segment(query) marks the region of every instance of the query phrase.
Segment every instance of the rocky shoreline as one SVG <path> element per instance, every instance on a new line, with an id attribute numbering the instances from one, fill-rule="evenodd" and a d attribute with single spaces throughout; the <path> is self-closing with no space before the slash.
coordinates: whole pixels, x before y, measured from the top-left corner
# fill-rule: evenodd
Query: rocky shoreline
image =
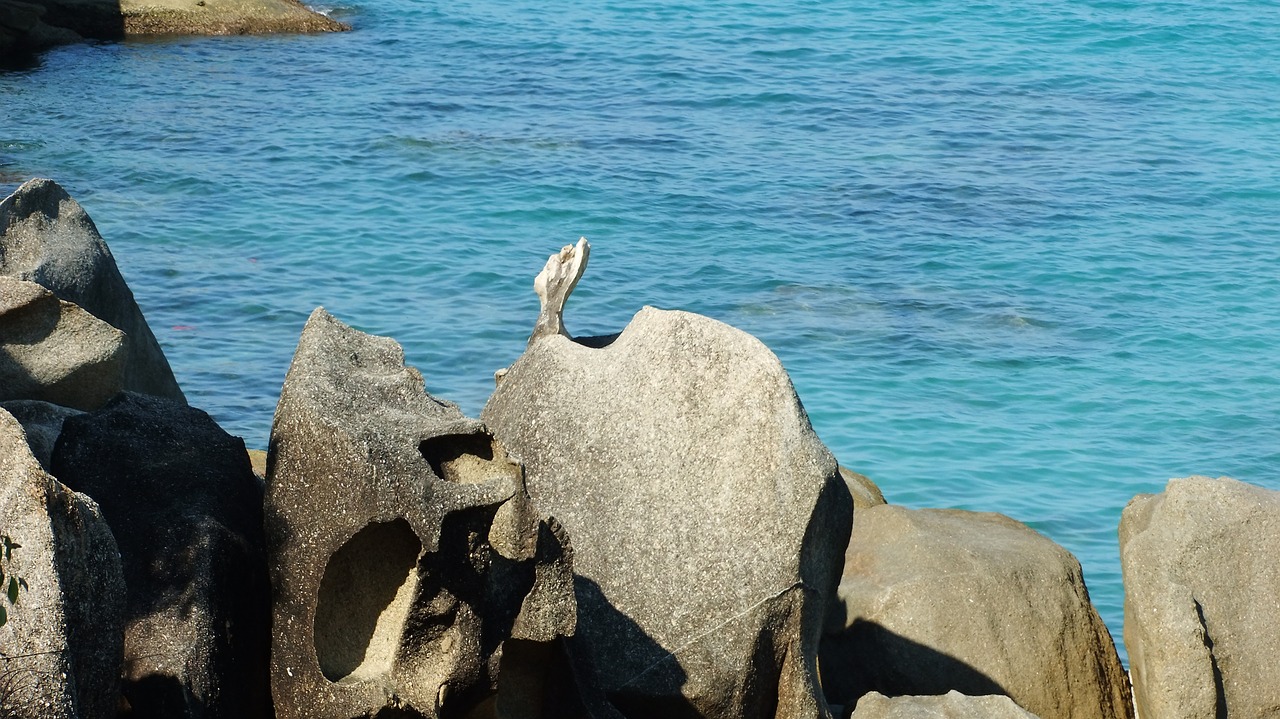
<path id="1" fill-rule="evenodd" d="M 1185 478 L 1129 503 L 1119 527 L 1130 673 L 1092 605 L 1076 558 L 1050 540 L 1002 514 L 895 507 L 868 478 L 839 466 L 814 432 L 780 362 L 758 339 L 696 314 L 643 308 L 617 336 L 573 339 L 563 327 L 564 306 L 586 268 L 590 248 L 584 240 L 551 256 L 533 284 L 542 306 L 524 355 L 496 377 L 496 389 L 478 420 L 430 394 L 393 339 L 362 334 L 318 307 L 304 327 L 280 397 L 265 459 L 187 402 L 93 221 L 55 182 L 33 179 L 0 204 L 0 660 L 0 715 L 24 717 L 709 717 L 713 718 L 940 717 L 1267 717 L 1279 708 L 1280 494 L 1229 479 Z"/>
<path id="2" fill-rule="evenodd" d="M 331 32 L 349 30 L 348 26 L 309 9 L 297 0 L 0 0 L 0 61 L 61 45 L 91 39 L 112 40 L 151 35 L 221 35 Z"/>

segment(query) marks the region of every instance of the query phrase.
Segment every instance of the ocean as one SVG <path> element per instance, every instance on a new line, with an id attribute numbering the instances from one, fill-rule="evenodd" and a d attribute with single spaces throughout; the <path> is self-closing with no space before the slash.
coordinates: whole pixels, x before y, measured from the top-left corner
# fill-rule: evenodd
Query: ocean
<path id="1" fill-rule="evenodd" d="M 1050 536 L 1081 559 L 1092 597 L 1119 644 L 1123 598 L 1115 531 L 1126 501 L 1185 474 L 1225 475 L 1280 490 L 1280 51 L 1280 4 L 1252 0 L 1223 4 L 1097 0 L 1010 2 L 577 2 L 384 0 L 322 7 L 355 31 L 323 36 L 175 38 L 68 46 L 0 74 L 0 195 L 32 176 L 53 177 L 84 205 L 107 240 L 190 400 L 252 447 L 265 448 L 276 399 L 305 317 L 318 305 L 361 330 L 398 339 L 432 392 L 477 415 L 493 386 L 492 373 L 518 358 L 539 309 L 531 281 L 549 253 L 586 235 L 593 259 L 565 314 L 573 334 L 615 333 L 644 304 L 703 313 L 759 336 L 785 364 L 818 433 L 842 463 L 873 478 L 893 504 L 1003 512 Z"/>

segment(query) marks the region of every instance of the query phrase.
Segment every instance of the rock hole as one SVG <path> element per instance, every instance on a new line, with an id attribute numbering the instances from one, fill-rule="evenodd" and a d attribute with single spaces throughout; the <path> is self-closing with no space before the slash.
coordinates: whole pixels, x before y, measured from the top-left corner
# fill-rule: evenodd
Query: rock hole
<path id="1" fill-rule="evenodd" d="M 418 581 L 415 569 L 422 544 L 406 520 L 398 519 L 388 523 L 371 523 L 359 531 L 330 558 L 321 581 L 317 602 L 314 632 L 317 659 L 323 675 L 332 682 L 365 680 L 385 674 L 391 670 Z"/>
<path id="2" fill-rule="evenodd" d="M 457 483 L 480 483 L 517 474 L 520 469 L 507 458 L 505 453 L 491 436 L 483 432 L 469 434 L 448 434 L 428 438 L 420 441 L 419 450 L 437 476 L 446 481 Z"/>

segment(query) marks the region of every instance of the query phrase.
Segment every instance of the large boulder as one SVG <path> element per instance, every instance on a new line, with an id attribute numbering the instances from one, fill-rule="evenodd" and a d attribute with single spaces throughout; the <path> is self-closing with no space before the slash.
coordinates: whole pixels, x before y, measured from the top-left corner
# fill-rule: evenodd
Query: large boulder
<path id="1" fill-rule="evenodd" d="M 1128 650 L 1137 710 L 1142 719 L 1165 719 L 1213 717 L 1280 717 L 1280 493 L 1230 479 L 1195 476 L 1170 480 L 1162 494 L 1136 496 L 1124 510 L 1119 529 L 1121 558 L 1125 589 L 1125 642 Z"/>
<path id="2" fill-rule="evenodd" d="M 564 661 L 555 649 L 558 638 L 573 631 L 575 613 L 566 537 L 554 520 L 539 518 L 523 489 L 521 471 L 480 422 L 464 417 L 454 404 L 427 395 L 421 373 L 404 365 L 403 350 L 392 340 L 360 333 L 318 308 L 305 325 L 276 410 L 267 465 L 266 516 L 273 596 L 272 690 L 279 719 L 345 719 L 358 716 L 399 717 L 461 716 L 497 705 L 507 717 L 566 717 L 564 675 L 553 670 Z"/>
<path id="3" fill-rule="evenodd" d="M 22 426 L 26 434 L 32 453 L 46 471 L 51 471 L 52 453 L 64 422 L 69 417 L 79 415 L 81 411 L 46 402 L 34 400 L 13 400 L 0 403 L 0 407 L 9 412 Z"/>
<path id="4" fill-rule="evenodd" d="M 901 696 L 891 698 L 877 692 L 870 692 L 859 699 L 856 709 L 851 714 L 849 719 L 1037 719 L 1034 715 L 1015 704 L 1011 699 L 1002 695 L 968 696 L 953 690 L 944 695 L 926 696 Z"/>
<path id="5" fill-rule="evenodd" d="M 805 717 L 829 716 L 817 684 L 815 662 L 826 599 L 833 595 L 851 522 L 852 500 L 831 455 L 817 438 L 780 362 L 758 339 L 722 323 L 691 313 L 644 308 L 616 338 L 578 342 L 568 338 L 559 314 L 585 263 L 585 240 L 553 256 L 535 284 L 544 306 L 526 352 L 502 376 L 481 417 L 526 468 L 526 483 L 536 505 L 558 516 L 572 537 L 579 625 L 571 644 L 578 679 L 596 716 Z"/>
<path id="6" fill-rule="evenodd" d="M 42 285 L 62 300 L 72 303 L 124 333 L 127 358 L 123 371 L 123 387 L 129 390 L 185 401 L 166 359 L 118 269 L 112 255 L 88 215 L 63 189 L 51 180 L 35 179 L 26 183 L 0 203 L 0 274 Z"/>
<path id="7" fill-rule="evenodd" d="M 6 615 L 0 629 L 0 716 L 27 719 L 108 719 L 115 716 L 122 656 L 122 626 L 125 589 L 117 546 L 93 499 L 71 491 L 48 475 L 32 455 L 20 424 L 6 411 L 0 408 L 0 532 L 15 546 L 0 556 L 0 567 L 6 576 L 0 581 L 0 603 Z M 10 605 L 9 582 L 20 577 L 15 603 Z"/>
<path id="8" fill-rule="evenodd" d="M 1078 561 L 1064 549 L 1024 525 L 1002 515 L 954 510 L 915 510 L 889 505 L 860 508 L 847 552 L 839 594 L 845 621 L 823 640 L 821 660 L 824 685 L 833 704 L 850 704 L 872 690 L 888 695 L 933 695 L 955 690 L 970 695 L 1006 694 L 1022 707 L 1045 719 L 1090 719 L 1132 717 L 1128 681 L 1110 636 L 1089 600 Z"/>
<path id="9" fill-rule="evenodd" d="M 205 412 L 169 400 L 125 391 L 99 411 L 66 418 L 53 455 L 53 473 L 71 487 L 95 498 L 118 542 L 127 590 L 123 694 L 135 719 L 267 717 L 270 711 L 267 666 L 269 643 L 269 599 L 263 543 L 262 486 L 252 472 L 243 441 L 222 431 Z"/>
<path id="10" fill-rule="evenodd" d="M 0 275 L 0 401 L 25 399 L 40 400 L 84 410 L 97 409 L 122 389 L 126 357 L 126 339 L 123 333 L 75 305 L 59 299 L 47 289 L 35 283 Z"/>

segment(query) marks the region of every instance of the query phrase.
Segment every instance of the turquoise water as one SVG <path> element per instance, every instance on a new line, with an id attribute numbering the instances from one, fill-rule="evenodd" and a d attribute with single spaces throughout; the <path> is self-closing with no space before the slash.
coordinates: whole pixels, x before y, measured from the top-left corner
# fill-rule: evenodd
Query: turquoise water
<path id="1" fill-rule="evenodd" d="M 433 391 L 476 415 L 492 387 L 492 372 L 518 357 L 538 309 L 530 281 L 550 252 L 584 234 L 594 243 L 591 265 L 570 305 L 566 324 L 579 335 L 617 331 L 642 304 L 702 312 L 760 336 L 787 365 L 818 432 L 844 464 L 873 477 L 896 504 L 1002 511 L 1046 533 L 1080 557 L 1095 601 L 1118 641 L 1122 617 L 1116 528 L 1124 503 L 1178 475 L 1225 474 L 1280 490 L 1280 102 L 1280 7 L 1274 3 L 1078 2 L 906 3 L 749 2 L 661 3 L 386 0 L 328 8 L 356 32 L 316 37 L 177 39 L 65 47 L 0 76 L 0 193 L 35 175 L 58 179 L 97 220 L 190 399 L 251 446 L 264 447 L 276 398 L 305 316 L 319 304 L 360 329 L 398 339 Z"/>

